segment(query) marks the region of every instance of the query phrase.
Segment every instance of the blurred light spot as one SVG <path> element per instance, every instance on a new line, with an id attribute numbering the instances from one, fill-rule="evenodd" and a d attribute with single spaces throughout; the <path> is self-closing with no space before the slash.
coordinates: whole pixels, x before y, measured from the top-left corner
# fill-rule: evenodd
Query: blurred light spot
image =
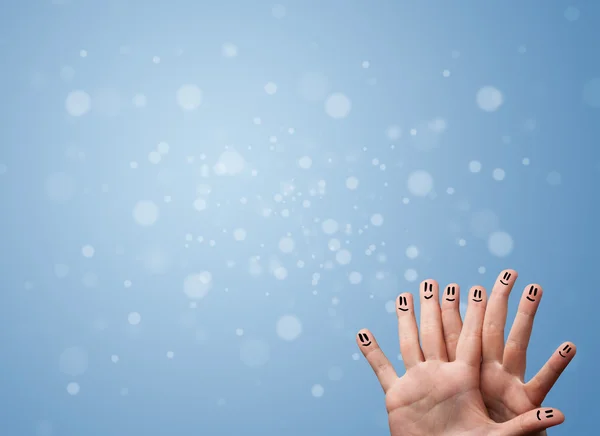
<path id="1" fill-rule="evenodd" d="M 91 99 L 90 95 L 86 92 L 81 90 L 77 90 L 69 93 L 66 98 L 65 103 L 65 107 L 69 115 L 75 117 L 79 117 L 84 115 L 90 111 L 91 107 Z"/>
<path id="2" fill-rule="evenodd" d="M 128 321 L 130 325 L 138 325 L 141 321 L 141 315 L 137 312 L 130 312 L 128 316 Z"/>
<path id="3" fill-rule="evenodd" d="M 223 57 L 228 58 L 233 58 L 237 56 L 238 54 L 238 48 L 235 44 L 231 43 L 226 43 L 222 45 L 221 53 Z"/>
<path id="4" fill-rule="evenodd" d="M 362 275 L 358 272 L 354 271 L 349 274 L 349 282 L 354 285 L 361 283 L 362 279 Z"/>
<path id="5" fill-rule="evenodd" d="M 380 226 L 383 224 L 384 220 L 383 216 L 380 214 L 376 214 L 372 215 L 370 220 L 372 225 L 375 226 Z"/>
<path id="6" fill-rule="evenodd" d="M 290 237 L 285 237 L 280 239 L 279 244 L 279 248 L 281 252 L 286 253 L 291 253 L 294 249 L 295 245 L 294 240 Z"/>
<path id="7" fill-rule="evenodd" d="M 294 340 L 299 337 L 302 331 L 302 327 L 301 323 L 297 317 L 292 315 L 284 315 L 277 321 L 276 328 L 277 335 L 282 339 L 288 341 Z"/>
<path id="8" fill-rule="evenodd" d="M 406 252 L 406 256 L 410 259 L 414 259 L 418 257 L 419 253 L 419 252 L 418 248 L 414 245 L 411 245 L 407 247 Z"/>
<path id="9" fill-rule="evenodd" d="M 505 176 L 505 172 L 503 169 L 497 168 L 493 170 L 493 179 L 497 181 L 501 181 L 504 180 Z"/>
<path id="10" fill-rule="evenodd" d="M 305 169 L 309 169 L 312 165 L 312 159 L 308 156 L 303 156 L 298 160 L 298 164 L 300 168 Z"/>
<path id="11" fill-rule="evenodd" d="M 404 274 L 404 277 L 406 281 L 411 282 L 413 282 L 418 279 L 417 278 L 418 276 L 416 270 L 412 269 L 407 269 Z"/>
<path id="12" fill-rule="evenodd" d="M 213 281 L 211 272 L 203 271 L 197 274 L 191 274 L 187 276 L 184 280 L 184 293 L 191 299 L 201 299 L 205 297 L 208 293 L 212 287 Z"/>
<path id="13" fill-rule="evenodd" d="M 327 98 L 325 102 L 325 112 L 331 117 L 335 119 L 341 119 L 347 117 L 351 110 L 351 102 L 349 98 L 345 95 L 341 93 L 334 93 Z"/>
<path id="14" fill-rule="evenodd" d="M 490 86 L 486 86 L 479 89 L 477 93 L 476 100 L 479 108 L 487 112 L 492 112 L 497 110 L 503 103 L 503 95 L 499 90 L 494 87 Z"/>
<path id="15" fill-rule="evenodd" d="M 197 109 L 201 104 L 203 95 L 201 89 L 197 85 L 193 84 L 184 84 L 177 90 L 176 97 L 177 102 L 182 109 L 189 111 Z"/>
<path id="16" fill-rule="evenodd" d="M 84 245 L 82 248 L 82 255 L 87 258 L 90 258 L 94 256 L 95 250 L 93 246 L 89 245 Z"/>
<path id="17" fill-rule="evenodd" d="M 142 201 L 138 201 L 134 207 L 133 212 L 133 217 L 137 224 L 144 226 L 152 226 L 158 220 L 159 214 L 159 208 L 155 203 L 151 201 L 144 200 Z"/>
<path id="18" fill-rule="evenodd" d="M 316 384 L 312 386 L 311 391 L 313 397 L 318 398 L 322 397 L 324 394 L 324 388 L 320 384 Z"/>
<path id="19" fill-rule="evenodd" d="M 274 95 L 277 91 L 277 85 L 273 82 L 268 82 L 264 87 L 265 92 L 269 95 Z"/>
<path id="20" fill-rule="evenodd" d="M 75 382 L 72 382 L 67 385 L 66 389 L 69 395 L 75 396 L 76 395 L 80 392 L 80 388 L 79 384 Z"/>
<path id="21" fill-rule="evenodd" d="M 512 251 L 514 245 L 512 237 L 507 233 L 502 231 L 498 231 L 491 234 L 488 239 L 488 248 L 491 253 L 492 254 L 498 257 L 505 257 L 509 255 Z"/>
<path id="22" fill-rule="evenodd" d="M 473 173 L 478 173 L 481 171 L 482 167 L 481 163 L 478 161 L 474 160 L 469 162 L 469 171 Z"/>
<path id="23" fill-rule="evenodd" d="M 431 175 L 427 172 L 422 170 L 418 170 L 410 174 L 408 180 L 407 185 L 409 192 L 413 195 L 423 197 L 428 195 L 432 191 L 433 187 L 433 179 Z"/>

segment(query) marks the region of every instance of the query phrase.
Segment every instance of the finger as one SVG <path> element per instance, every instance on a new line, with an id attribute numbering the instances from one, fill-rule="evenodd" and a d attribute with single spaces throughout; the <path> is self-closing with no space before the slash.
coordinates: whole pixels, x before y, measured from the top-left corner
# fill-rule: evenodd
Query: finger
<path id="1" fill-rule="evenodd" d="M 438 283 L 434 280 L 424 280 L 420 286 L 420 325 L 419 329 L 422 349 L 425 360 L 438 360 L 447 361 L 446 347 L 444 341 L 442 322 L 439 301 L 439 288 Z"/>
<path id="2" fill-rule="evenodd" d="M 468 294 L 468 302 L 467 311 L 461 333 L 458 341 L 456 353 L 456 361 L 460 360 L 465 362 L 472 366 L 479 368 L 481 363 L 482 331 L 487 298 L 485 288 L 478 286 L 471 288 Z"/>
<path id="3" fill-rule="evenodd" d="M 485 315 L 483 330 L 483 337 L 482 352 L 484 361 L 497 361 L 501 362 L 504 348 L 504 331 L 506 322 L 508 306 L 508 299 L 511 291 L 518 276 L 515 270 L 508 269 L 501 272 L 497 278 L 491 293 Z"/>
<path id="4" fill-rule="evenodd" d="M 412 294 L 408 293 L 403 293 L 398 298 L 397 312 L 400 344 L 400 348 L 403 361 L 407 370 L 411 367 L 425 360 L 420 346 L 418 332 L 414 310 L 414 304 Z"/>
<path id="5" fill-rule="evenodd" d="M 456 349 L 462 326 L 462 321 L 459 308 L 460 304 L 460 287 L 455 282 L 446 287 L 446 289 L 442 298 L 441 310 L 443 330 L 447 353 L 448 361 L 454 361 L 456 357 Z"/>
<path id="6" fill-rule="evenodd" d="M 384 354 L 373 336 L 366 328 L 359 331 L 357 338 L 357 342 L 363 354 L 375 373 L 384 391 L 387 392 L 392 385 L 398 378 L 398 377 L 393 367 L 390 362 Z"/>
<path id="7" fill-rule="evenodd" d="M 536 284 L 531 284 L 525 288 L 520 301 L 517 314 L 514 321 L 505 346 L 503 358 L 503 367 L 510 373 L 522 378 L 524 377 L 526 365 L 526 354 L 533 326 L 533 321 L 543 293 L 542 287 Z"/>
<path id="8" fill-rule="evenodd" d="M 562 344 L 548 360 L 542 368 L 525 386 L 528 396 L 534 404 L 540 404 L 556 382 L 564 370 L 576 354 L 576 346 L 570 342 L 566 342 Z"/>
<path id="9" fill-rule="evenodd" d="M 563 423 L 565 418 L 562 412 L 558 409 L 546 408 L 540 408 L 532 410 L 504 423 L 499 426 L 501 430 L 500 434 L 503 436 L 519 436 L 532 434 Z"/>

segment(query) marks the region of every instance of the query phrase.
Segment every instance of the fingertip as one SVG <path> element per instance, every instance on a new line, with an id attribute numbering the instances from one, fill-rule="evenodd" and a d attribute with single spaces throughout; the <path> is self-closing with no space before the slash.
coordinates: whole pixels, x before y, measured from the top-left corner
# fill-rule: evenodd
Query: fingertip
<path id="1" fill-rule="evenodd" d="M 577 351 L 577 348 L 575 344 L 569 341 L 562 343 L 558 348 L 556 352 L 561 358 L 571 360 L 575 355 Z"/>
<path id="2" fill-rule="evenodd" d="M 441 293 L 442 304 L 446 303 L 449 305 L 458 305 L 460 302 L 460 286 L 455 283 L 450 283 L 445 287 Z"/>
<path id="3" fill-rule="evenodd" d="M 472 303 L 480 305 L 485 305 L 487 301 L 487 294 L 485 288 L 482 286 L 472 286 L 469 291 L 469 304 L 473 304 Z"/>

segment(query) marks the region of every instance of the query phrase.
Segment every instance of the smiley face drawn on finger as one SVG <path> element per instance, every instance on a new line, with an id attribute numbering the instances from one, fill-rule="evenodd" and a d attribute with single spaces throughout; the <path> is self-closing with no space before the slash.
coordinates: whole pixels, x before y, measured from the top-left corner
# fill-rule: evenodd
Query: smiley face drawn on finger
<path id="1" fill-rule="evenodd" d="M 526 299 L 532 302 L 536 302 L 535 297 L 536 297 L 538 292 L 538 288 L 533 285 L 532 285 L 529 290 L 528 294 L 526 297 Z"/>
<path id="2" fill-rule="evenodd" d="M 507 272 L 505 272 L 502 278 L 502 279 L 498 280 L 504 285 L 507 286 L 511 276 L 511 273 Z"/>
<path id="3" fill-rule="evenodd" d="M 455 301 L 454 295 L 455 296 L 456 294 L 456 287 L 454 286 L 448 286 L 446 290 L 446 300 L 451 302 Z"/>
<path id="4" fill-rule="evenodd" d="M 405 312 L 409 310 L 406 296 L 399 296 L 398 299 L 399 307 L 397 308 L 401 311 Z"/>
<path id="5" fill-rule="evenodd" d="M 473 293 L 473 301 L 476 302 L 481 302 L 482 300 L 482 290 L 478 289 L 475 289 Z"/>
<path id="6" fill-rule="evenodd" d="M 359 333 L 358 337 L 363 347 L 371 345 L 372 342 L 371 341 L 369 337 L 366 333 Z"/>
<path id="7" fill-rule="evenodd" d="M 425 292 L 424 298 L 427 299 L 427 300 L 432 298 L 433 296 L 432 283 L 425 282 L 424 285 L 424 294 Z M 428 293 L 429 291 L 429 295 Z"/>
<path id="8" fill-rule="evenodd" d="M 567 355 L 572 351 L 572 347 L 568 344 L 560 350 L 559 351 L 559 355 L 564 358 L 567 358 Z"/>
<path id="9" fill-rule="evenodd" d="M 548 409 L 544 410 L 544 417 L 550 419 L 548 418 L 552 418 L 554 415 L 553 409 Z M 538 420 L 541 421 L 541 410 L 538 410 L 536 415 Z"/>

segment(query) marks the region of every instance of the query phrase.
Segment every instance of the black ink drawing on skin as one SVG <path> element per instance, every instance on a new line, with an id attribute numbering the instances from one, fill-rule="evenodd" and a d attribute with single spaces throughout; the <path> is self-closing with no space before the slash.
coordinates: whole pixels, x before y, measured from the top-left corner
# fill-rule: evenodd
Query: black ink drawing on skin
<path id="1" fill-rule="evenodd" d="M 559 355 L 564 358 L 568 357 L 565 355 L 569 354 L 572 349 L 572 347 L 571 346 L 567 344 L 566 346 L 561 349 L 563 350 L 559 350 Z M 563 354 L 564 351 L 564 356 Z"/>
<path id="2" fill-rule="evenodd" d="M 481 302 L 482 300 L 482 291 L 477 289 L 475 289 L 473 295 L 473 301 L 477 302 Z"/>
<path id="3" fill-rule="evenodd" d="M 504 285 L 508 285 L 508 280 L 510 279 L 511 275 L 510 273 L 506 272 L 505 272 L 503 276 L 503 279 L 500 279 L 500 282 Z"/>
<path id="4" fill-rule="evenodd" d="M 449 301 L 455 301 L 455 298 L 448 298 L 451 296 L 455 296 L 456 292 L 455 286 L 448 286 L 446 292 L 447 295 L 446 300 Z"/>
<path id="5" fill-rule="evenodd" d="M 430 283 L 425 282 L 424 285 L 424 291 L 425 293 L 428 292 L 428 291 L 432 293 L 428 296 L 425 296 L 424 294 L 424 298 L 427 299 L 427 300 L 432 298 L 433 297 L 432 288 L 432 284 Z M 429 286 L 429 291 L 428 288 L 428 284 Z"/>
<path id="6" fill-rule="evenodd" d="M 410 310 L 408 308 L 407 298 L 404 296 L 399 296 L 398 300 L 399 304 L 399 305 L 398 309 L 402 311 L 406 311 Z M 407 307 L 402 307 L 402 306 L 406 306 Z"/>
<path id="7" fill-rule="evenodd" d="M 372 343 L 370 339 L 366 333 L 359 333 L 359 339 L 363 347 L 364 346 L 368 346 Z"/>
<path id="8" fill-rule="evenodd" d="M 528 295 L 526 298 L 530 301 L 534 302 L 535 300 L 533 297 L 537 296 L 538 288 L 532 285 L 529 290 Z"/>
<path id="9" fill-rule="evenodd" d="M 544 411 L 545 414 L 545 418 L 551 418 L 554 416 L 553 413 L 553 409 L 548 409 Z M 540 412 L 540 410 L 538 410 L 537 413 L 537 419 L 541 421 Z"/>

